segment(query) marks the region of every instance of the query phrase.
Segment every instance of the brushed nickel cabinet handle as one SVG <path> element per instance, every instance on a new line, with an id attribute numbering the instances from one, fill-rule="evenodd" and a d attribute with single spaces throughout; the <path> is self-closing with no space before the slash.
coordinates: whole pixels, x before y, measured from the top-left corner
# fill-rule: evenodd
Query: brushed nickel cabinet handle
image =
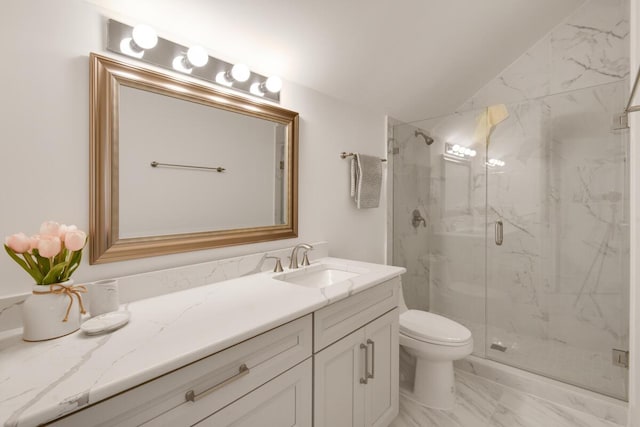
<path id="1" fill-rule="evenodd" d="M 201 393 L 197 394 L 192 390 L 189 390 L 185 395 L 185 399 L 188 401 L 195 402 L 208 395 L 220 389 L 241 378 L 245 376 L 250 373 L 250 369 L 245 365 L 247 364 L 242 364 L 239 368 L 239 372 L 231 377 L 218 384 L 217 384 Z"/>
<path id="2" fill-rule="evenodd" d="M 371 373 L 367 375 L 368 380 L 369 379 L 374 379 L 375 375 L 375 343 L 373 340 L 369 339 L 367 341 L 367 346 L 371 344 L 372 350 L 372 354 L 371 358 L 372 360 L 371 369 Z"/>
<path id="3" fill-rule="evenodd" d="M 498 220 L 495 224 L 495 244 L 499 246 L 503 244 L 503 224 L 502 220 Z"/>
<path id="4" fill-rule="evenodd" d="M 360 350 L 364 349 L 365 351 L 365 358 L 364 356 L 365 362 L 364 373 L 364 377 L 360 378 L 360 383 L 363 384 L 368 384 L 368 373 L 369 369 L 368 360 L 369 359 L 368 354 L 368 346 L 364 344 L 360 343 Z"/>

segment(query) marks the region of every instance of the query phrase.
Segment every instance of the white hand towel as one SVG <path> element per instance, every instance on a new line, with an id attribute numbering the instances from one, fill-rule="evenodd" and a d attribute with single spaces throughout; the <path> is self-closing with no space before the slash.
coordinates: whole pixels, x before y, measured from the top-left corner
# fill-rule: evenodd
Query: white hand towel
<path id="1" fill-rule="evenodd" d="M 356 193 L 357 181 L 356 169 L 357 167 L 356 162 L 357 164 L 356 158 L 354 155 L 351 159 L 350 164 L 350 174 L 351 180 L 350 191 L 350 195 L 353 199 L 354 198 Z"/>
<path id="2" fill-rule="evenodd" d="M 372 156 L 362 155 L 355 153 L 352 165 L 351 183 L 352 195 L 358 209 L 371 208 L 378 208 L 382 182 L 382 166 L 380 158 Z"/>

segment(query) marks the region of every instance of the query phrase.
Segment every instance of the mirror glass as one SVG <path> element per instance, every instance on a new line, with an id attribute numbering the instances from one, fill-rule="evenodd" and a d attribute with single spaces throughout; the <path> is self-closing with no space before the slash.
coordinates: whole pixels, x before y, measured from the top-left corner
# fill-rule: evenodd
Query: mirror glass
<path id="1" fill-rule="evenodd" d="M 119 116 L 119 205 L 120 237 L 124 238 L 221 230 L 285 224 L 286 201 L 283 197 L 285 173 L 285 126 L 271 121 L 214 108 L 196 103 L 121 85 Z"/>
<path id="2" fill-rule="evenodd" d="M 293 237 L 297 236 L 297 113 L 269 104 L 194 83 L 179 80 L 169 75 L 92 54 L 91 107 L 92 146 L 91 243 L 91 262 L 96 263 L 185 251 Z"/>

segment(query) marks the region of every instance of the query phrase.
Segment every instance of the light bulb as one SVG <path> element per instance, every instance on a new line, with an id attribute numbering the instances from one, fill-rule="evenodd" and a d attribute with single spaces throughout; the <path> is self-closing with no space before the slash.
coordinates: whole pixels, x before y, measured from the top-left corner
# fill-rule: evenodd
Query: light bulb
<path id="1" fill-rule="evenodd" d="M 133 39 L 129 37 L 130 38 L 124 38 L 120 43 L 120 50 L 122 53 L 132 57 L 138 58 L 142 58 L 144 55 L 144 49 L 140 49 L 133 43 Z"/>
<path id="2" fill-rule="evenodd" d="M 244 82 L 248 80 L 250 76 L 251 73 L 249 69 L 246 65 L 242 64 L 235 64 L 232 68 L 231 73 L 231 77 L 232 75 L 233 79 L 239 82 Z"/>
<path id="3" fill-rule="evenodd" d="M 181 55 L 175 57 L 172 62 L 172 65 L 175 70 L 188 74 L 192 72 L 193 68 L 188 66 L 185 63 L 185 57 Z"/>
<path id="4" fill-rule="evenodd" d="M 464 152 L 465 155 L 469 155 L 471 154 L 471 150 L 468 148 L 464 148 L 463 152 Z"/>
<path id="5" fill-rule="evenodd" d="M 470 155 L 471 157 L 475 157 L 477 154 L 476 150 L 471 150 Z"/>
<path id="6" fill-rule="evenodd" d="M 272 93 L 276 93 L 280 91 L 282 87 L 282 81 L 279 77 L 275 76 L 271 76 L 265 81 L 265 86 L 268 91 Z"/>
<path id="7" fill-rule="evenodd" d="M 217 72 L 215 79 L 216 83 L 220 84 L 221 85 L 229 87 L 232 86 L 233 82 L 228 80 L 226 75 L 227 73 L 223 71 L 222 71 L 218 73 Z"/>
<path id="8" fill-rule="evenodd" d="M 256 83 L 258 82 L 254 83 L 253 83 L 250 88 L 250 93 L 257 96 L 262 97 L 264 96 L 264 92 L 261 90 L 260 85 L 261 87 L 260 83 Z"/>
<path id="9" fill-rule="evenodd" d="M 193 46 L 188 49 L 187 56 L 188 61 L 195 67 L 201 67 L 207 64 L 209 57 L 206 51 L 203 47 L 199 46 Z"/>
<path id="10" fill-rule="evenodd" d="M 453 151 L 456 152 L 458 152 L 459 151 L 461 147 L 457 144 L 456 143 L 453 147 Z"/>
<path id="11" fill-rule="evenodd" d="M 150 26 L 142 24 L 134 26 L 132 33 L 132 38 L 136 45 L 143 49 L 150 49 L 156 46 L 158 39 L 156 32 Z"/>

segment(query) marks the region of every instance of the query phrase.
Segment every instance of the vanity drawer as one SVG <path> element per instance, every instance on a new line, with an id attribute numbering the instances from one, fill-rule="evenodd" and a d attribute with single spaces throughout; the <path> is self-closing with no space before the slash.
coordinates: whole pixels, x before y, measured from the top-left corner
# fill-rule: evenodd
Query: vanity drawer
<path id="1" fill-rule="evenodd" d="M 254 427 L 259 426 L 278 427 L 283 426 L 312 427 L 312 359 L 310 358 L 255 390 L 195 425 L 199 427 L 224 427 L 233 425 L 235 427 Z M 174 424 L 156 424 L 160 425 L 176 425 Z"/>
<path id="2" fill-rule="evenodd" d="M 311 314 L 303 317 L 205 358 L 59 420 L 51 424 L 57 426 L 137 426 L 170 411 L 172 422 L 159 424 L 172 426 L 191 425 L 205 418 L 309 357 L 312 351 L 312 325 Z M 193 401 L 186 400 L 191 396 Z"/>
<path id="3" fill-rule="evenodd" d="M 314 313 L 314 354 L 374 319 L 398 306 L 400 278 L 396 277 L 386 282 L 323 308 Z"/>

